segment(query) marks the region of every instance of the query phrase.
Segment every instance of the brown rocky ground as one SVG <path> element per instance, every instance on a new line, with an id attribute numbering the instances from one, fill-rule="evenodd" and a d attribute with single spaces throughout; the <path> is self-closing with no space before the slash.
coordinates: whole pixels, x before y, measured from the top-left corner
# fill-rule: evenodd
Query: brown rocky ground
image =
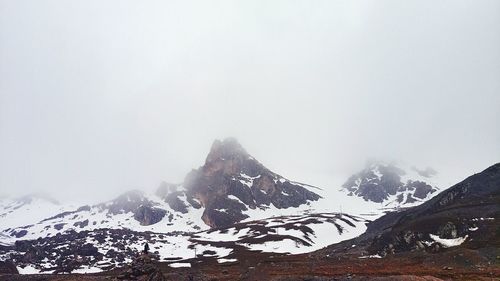
<path id="1" fill-rule="evenodd" d="M 0 280 L 53 281 L 140 280 L 158 281 L 162 280 L 183 281 L 232 281 L 236 280 L 257 281 L 269 280 L 278 281 L 286 281 L 366 280 L 378 280 L 382 281 L 413 280 L 417 281 L 424 280 L 432 281 L 436 280 L 468 280 L 472 281 L 491 280 L 500 280 L 500 261 L 498 257 L 492 261 L 484 260 L 480 254 L 474 251 L 460 249 L 439 254 L 432 254 L 412 253 L 401 255 L 394 255 L 383 259 L 373 258 L 337 257 L 323 258 L 307 254 L 301 255 L 274 255 L 248 252 L 238 255 L 238 262 L 219 264 L 216 259 L 206 258 L 200 261 L 191 261 L 192 268 L 171 268 L 164 262 L 159 263 L 146 258 L 140 257 L 132 264 L 124 268 L 102 273 L 81 275 L 77 274 L 55 275 L 0 275 Z"/>

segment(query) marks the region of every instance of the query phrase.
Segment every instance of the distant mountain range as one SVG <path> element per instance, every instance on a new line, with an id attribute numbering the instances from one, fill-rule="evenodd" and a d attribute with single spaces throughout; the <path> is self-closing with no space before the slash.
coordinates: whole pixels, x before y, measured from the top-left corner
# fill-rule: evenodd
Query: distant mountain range
<path id="1" fill-rule="evenodd" d="M 429 199 L 432 195 L 438 191 L 438 187 L 432 184 L 432 179 L 437 173 L 434 169 L 428 168 L 421 170 L 414 167 L 404 169 L 393 163 L 388 163 L 370 161 L 364 169 L 353 175 L 342 185 L 342 190 L 348 192 L 350 196 L 357 196 L 362 198 L 367 201 L 378 203 L 385 207 L 405 207 L 417 205 Z"/>
<path id="2" fill-rule="evenodd" d="M 1 221 L 3 242 L 9 250 L 0 253 L 0 258 L 10 256 L 22 261 L 27 271 L 69 272 L 88 267 L 87 271 L 103 269 L 124 264 L 139 251 L 144 241 L 148 241 L 165 258 L 191 258 L 196 247 L 200 253 L 216 254 L 222 257 L 229 255 L 231 246 L 222 247 L 210 246 L 210 241 L 202 241 L 204 236 L 193 236 L 193 233 L 202 233 L 211 229 L 227 229 L 245 220 L 240 227 L 252 229 L 253 221 L 258 225 L 263 223 L 264 229 L 260 228 L 261 234 L 270 238 L 274 236 L 292 240 L 298 250 L 305 251 L 323 237 L 315 234 L 308 225 L 327 223 L 339 233 L 338 240 L 353 238 L 364 230 L 365 219 L 326 213 L 309 220 L 305 211 L 312 208 L 313 204 L 322 198 L 316 193 L 317 187 L 292 181 L 268 169 L 246 152 L 234 138 L 214 142 L 203 166 L 189 173 L 182 184 L 161 183 L 154 195 L 138 191 L 130 191 L 110 201 L 71 209 L 54 201 L 33 197 L 33 201 L 23 199 L 3 204 Z M 83 261 L 77 265 L 65 263 L 68 255 Z M 30 217 L 29 210 L 46 209 L 35 217 Z M 268 227 L 262 219 L 276 217 Z M 258 244 L 246 243 L 248 249 L 255 249 Z M 246 232 L 242 230 L 239 234 L 243 240 Z M 86 259 L 87 254 L 91 254 L 92 259 Z M 31 251 L 35 247 L 43 250 Z M 3 220 L 13 223 L 3 224 Z M 322 242 L 316 245 L 327 245 Z"/>
<path id="3" fill-rule="evenodd" d="M 388 211 L 407 211 L 390 213 L 375 221 L 357 214 L 317 210 L 317 205 L 329 202 L 320 188 L 290 180 L 268 169 L 245 151 L 234 138 L 214 142 L 203 166 L 189 173 L 182 184 L 161 183 L 154 195 L 139 191 L 129 191 L 108 202 L 77 207 L 64 205 L 45 196 L 35 196 L 0 200 L 0 260 L 14 260 L 21 272 L 93 272 L 121 266 L 129 262 L 141 249 L 145 242 L 149 243 L 152 251 L 165 261 L 174 262 L 200 257 L 213 257 L 221 259 L 233 259 L 242 251 L 259 251 L 296 254 L 310 252 L 334 243 L 339 243 L 330 252 L 338 251 L 340 246 L 363 233 L 355 243 L 365 247 L 351 247 L 366 255 L 384 255 L 428 245 L 454 243 L 444 239 L 464 239 L 468 241 L 475 235 L 475 229 L 487 224 L 490 218 L 475 214 L 468 224 L 452 219 L 436 223 L 425 220 L 426 227 L 437 226 L 435 230 L 423 235 L 418 228 L 411 228 L 411 233 L 398 231 L 413 225 L 422 215 L 410 215 L 415 208 L 408 208 L 430 200 L 416 208 L 425 208 L 437 200 L 450 204 L 458 195 L 449 200 L 448 190 L 436 196 L 438 189 L 433 182 L 436 172 L 432 169 L 401 168 L 395 164 L 371 162 L 364 169 L 350 177 L 341 188 L 341 193 L 347 198 L 361 197 L 379 216 Z M 447 218 L 461 213 L 441 213 Z M 495 208 L 490 206 L 491 216 L 497 215 Z M 477 196 L 470 189 L 466 196 Z M 487 202 L 487 197 L 476 202 Z M 418 211 L 427 216 L 429 211 Z M 485 184 L 486 179 L 477 184 Z M 432 207 L 437 213 L 438 207 Z"/>
<path id="4" fill-rule="evenodd" d="M 204 165 L 188 174 L 183 184 L 162 183 L 155 194 L 147 194 L 140 191 L 128 192 L 110 201 L 94 205 L 82 206 L 76 209 L 59 212 L 64 207 L 54 200 L 38 197 L 26 197 L 6 202 L 2 206 L 0 217 L 2 221 L 3 235 L 15 238 L 33 239 L 71 230 L 79 231 L 103 228 L 126 228 L 141 231 L 152 231 L 161 232 L 180 231 L 191 232 L 209 228 L 227 227 L 245 219 L 252 219 L 280 214 L 277 210 L 293 211 L 300 207 L 305 208 L 322 197 L 314 193 L 315 187 L 291 181 L 269 170 L 247 153 L 235 139 L 227 139 L 223 141 L 215 141 Z M 42 210 L 34 219 L 28 212 L 38 209 Z"/>

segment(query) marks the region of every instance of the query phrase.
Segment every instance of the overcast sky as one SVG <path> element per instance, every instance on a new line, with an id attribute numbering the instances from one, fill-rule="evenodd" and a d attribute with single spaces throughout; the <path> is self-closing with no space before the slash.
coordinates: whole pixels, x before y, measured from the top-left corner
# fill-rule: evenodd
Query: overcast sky
<path id="1" fill-rule="evenodd" d="M 422 166 L 432 166 L 444 176 L 461 179 L 500 160 L 500 1 L 123 1 L 46 1 L 0 0 L 0 193 L 21 194 L 45 190 L 58 197 L 89 198 L 109 198 L 129 189 L 153 189 L 162 181 L 181 182 L 187 172 L 202 165 L 213 140 L 233 136 L 253 155 L 268 167 L 287 177 L 318 185 L 328 185 L 329 178 L 344 178 L 364 165 L 367 158 L 398 160 Z"/>

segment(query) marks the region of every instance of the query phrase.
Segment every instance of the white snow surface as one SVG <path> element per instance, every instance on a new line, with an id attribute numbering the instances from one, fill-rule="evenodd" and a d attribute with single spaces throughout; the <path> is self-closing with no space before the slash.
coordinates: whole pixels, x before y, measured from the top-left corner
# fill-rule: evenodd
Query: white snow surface
<path id="1" fill-rule="evenodd" d="M 444 247 L 447 248 L 458 246 L 465 242 L 468 237 L 468 235 L 464 236 L 465 237 L 460 237 L 452 239 L 447 239 L 441 238 L 437 235 L 430 234 L 431 239 L 440 244 Z"/>
<path id="2" fill-rule="evenodd" d="M 194 234 L 191 241 L 198 242 L 232 242 L 236 245 L 244 246 L 251 250 L 270 252 L 296 254 L 309 252 L 317 250 L 329 245 L 353 238 L 362 234 L 366 229 L 366 220 L 359 217 L 353 217 L 336 213 L 311 213 L 298 215 L 280 216 L 254 221 L 245 222 L 226 229 L 204 231 Z M 260 231 L 265 225 L 265 232 Z"/>
<path id="3" fill-rule="evenodd" d="M 239 261 L 235 258 L 220 258 L 216 260 L 219 262 L 217 263 L 229 263 L 235 262 Z"/>
<path id="4" fill-rule="evenodd" d="M 93 267 L 85 266 L 83 267 L 82 267 L 73 271 L 72 272 L 72 273 L 85 274 L 90 273 L 94 273 L 101 272 L 102 270 L 102 269 L 98 267 Z"/>
<path id="5" fill-rule="evenodd" d="M 372 258 L 383 258 L 379 255 L 377 254 L 375 255 L 361 256 L 358 258 L 363 259 L 369 258 L 367 259 Z"/>
<path id="6" fill-rule="evenodd" d="M 23 267 L 17 266 L 17 271 L 18 269 L 19 274 L 39 274 L 43 273 L 44 274 L 49 274 L 53 272 L 51 271 L 46 271 L 42 272 L 38 269 L 31 265 L 27 265 Z"/>
<path id="7" fill-rule="evenodd" d="M 90 231 L 103 228 L 118 229 L 129 229 L 140 232 L 148 231 L 160 233 L 167 233 L 175 231 L 188 232 L 194 232 L 209 228 L 202 220 L 203 208 L 197 209 L 188 204 L 188 213 L 184 214 L 175 211 L 159 197 L 153 194 L 144 194 L 145 198 L 153 202 L 154 206 L 166 210 L 167 213 L 160 222 L 146 226 L 141 225 L 136 219 L 135 221 L 133 212 L 114 214 L 109 213 L 107 209 L 103 208 L 98 205 L 91 207 L 90 210 L 82 210 L 65 216 L 42 221 L 37 218 L 32 226 L 25 229 L 29 232 L 21 239 L 28 240 L 51 236 L 71 230 L 80 231 Z M 8 235 L 4 242 L 10 244 L 14 243 L 17 238 Z M 80 227 L 74 224 L 87 221 L 88 219 L 88 225 Z M 26 213 L 21 214 L 29 217 L 32 213 L 29 209 Z M 50 213 L 50 215 L 42 218 L 46 219 L 58 213 Z M 0 229 L 5 230 L 3 220 Z M 186 203 L 185 197 L 180 198 Z M 173 219 L 170 221 L 170 213 Z M 59 226 L 59 230 L 54 227 Z M 2 235 L 7 235 L 5 231 Z M 110 204 L 111 201 L 105 204 Z"/>
<path id="8" fill-rule="evenodd" d="M 187 268 L 191 267 L 191 264 L 189 263 L 184 263 L 178 262 L 176 263 L 172 263 L 168 265 L 171 267 L 176 268 L 187 267 Z"/>
<path id="9" fill-rule="evenodd" d="M 75 205 L 64 205 L 50 199 L 34 195 L 32 196 L 27 196 L 23 198 L 4 198 L 0 199 L 0 230 L 11 228 L 21 227 L 33 224 L 35 224 L 44 219 L 75 208 Z"/>

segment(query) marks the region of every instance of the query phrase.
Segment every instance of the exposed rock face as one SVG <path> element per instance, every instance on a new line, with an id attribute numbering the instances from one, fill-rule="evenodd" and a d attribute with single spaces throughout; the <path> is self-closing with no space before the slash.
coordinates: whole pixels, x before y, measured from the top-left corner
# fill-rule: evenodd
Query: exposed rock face
<path id="1" fill-rule="evenodd" d="M 135 219 L 140 222 L 141 225 L 149 225 L 157 223 L 161 221 L 166 214 L 166 211 L 162 209 L 146 206 L 140 206 L 135 210 L 134 215 L 134 219 Z"/>
<path id="2" fill-rule="evenodd" d="M 123 273 L 118 276 L 117 280 L 136 280 L 159 281 L 166 281 L 166 279 L 159 268 L 155 264 L 150 256 L 146 254 L 143 254 L 138 257 L 129 265 L 127 270 Z"/>
<path id="3" fill-rule="evenodd" d="M 183 185 L 184 193 L 178 191 L 171 185 L 162 185 L 157 194 L 162 195 L 172 208 L 181 212 L 185 209 L 178 197 L 186 195 L 186 199 L 194 208 L 201 206 L 205 208 L 202 218 L 205 223 L 212 227 L 225 227 L 249 217 L 243 212 L 249 209 L 262 208 L 268 208 L 271 204 L 278 208 L 298 207 L 303 204 L 318 200 L 320 196 L 313 192 L 308 190 L 311 186 L 292 182 L 269 170 L 247 153 L 235 139 L 227 139 L 223 141 L 218 140 L 214 142 L 203 166 L 196 170 L 191 171 L 187 176 Z"/>
<path id="4" fill-rule="evenodd" d="M 436 188 L 423 181 L 415 180 L 409 180 L 405 181 L 401 178 L 408 173 L 392 164 L 369 163 L 366 168 L 351 177 L 344 183 L 342 187 L 349 192 L 349 195 L 357 196 L 361 197 L 367 201 L 371 201 L 379 203 L 394 203 L 400 205 L 417 202 L 427 198 L 429 194 L 436 192 Z M 421 171 L 414 168 L 417 173 L 426 177 L 432 177 L 436 172 L 430 168 Z M 389 202 L 394 195 L 395 202 Z"/>
<path id="5" fill-rule="evenodd" d="M 22 230 L 16 231 L 13 232 L 13 234 L 16 238 L 20 238 L 25 236 L 28 233 L 27 230 L 23 229 Z"/>
<path id="6" fill-rule="evenodd" d="M 83 228 L 88 225 L 89 221 L 88 219 L 80 222 L 78 222 L 74 223 L 73 225 L 80 228 Z"/>
<path id="7" fill-rule="evenodd" d="M 15 265 L 12 261 L 8 260 L 4 261 L 0 261 L 0 274 L 17 274 L 19 273 Z"/>

